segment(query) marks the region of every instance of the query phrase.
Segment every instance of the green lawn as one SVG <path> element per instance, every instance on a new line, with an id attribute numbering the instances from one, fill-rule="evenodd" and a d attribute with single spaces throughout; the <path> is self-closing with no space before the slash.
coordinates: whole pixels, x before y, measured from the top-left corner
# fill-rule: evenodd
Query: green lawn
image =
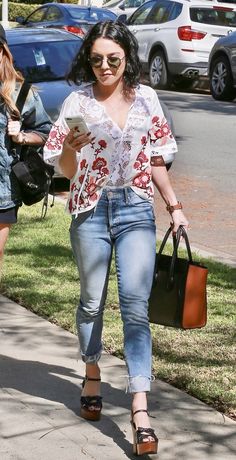
<path id="1" fill-rule="evenodd" d="M 235 352 L 235 288 L 236 270 L 210 260 L 203 260 L 209 269 L 208 288 L 208 322 L 206 327 L 200 330 L 182 331 L 155 325 L 152 325 L 153 339 L 153 371 L 154 375 L 184 390 L 228 415 L 234 418 L 236 413 Z M 19 222 L 12 230 L 6 249 L 1 290 L 3 294 L 51 321 L 75 333 L 75 310 L 79 292 L 79 280 L 71 251 L 68 232 L 70 217 L 65 214 L 63 204 L 57 203 L 54 207 L 49 209 L 46 219 L 40 220 L 41 204 L 30 207 L 23 207 L 19 213 Z M 114 266 L 112 266 L 104 325 L 104 343 L 106 351 L 123 358 L 122 329 L 118 305 L 116 280 Z"/>

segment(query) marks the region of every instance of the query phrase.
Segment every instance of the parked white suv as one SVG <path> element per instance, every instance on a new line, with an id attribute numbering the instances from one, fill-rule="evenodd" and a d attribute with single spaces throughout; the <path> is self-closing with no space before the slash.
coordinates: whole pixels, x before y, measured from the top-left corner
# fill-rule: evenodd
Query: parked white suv
<path id="1" fill-rule="evenodd" d="M 236 3 L 223 3 L 216 0 L 151 0 L 146 2 L 133 13 L 129 19 L 125 21 L 129 28 L 137 38 L 139 45 L 139 55 L 144 71 L 148 73 L 151 86 L 155 88 L 168 88 L 172 82 L 176 83 L 181 79 L 187 82 L 207 75 L 207 67 L 209 54 L 217 39 L 236 29 Z"/>

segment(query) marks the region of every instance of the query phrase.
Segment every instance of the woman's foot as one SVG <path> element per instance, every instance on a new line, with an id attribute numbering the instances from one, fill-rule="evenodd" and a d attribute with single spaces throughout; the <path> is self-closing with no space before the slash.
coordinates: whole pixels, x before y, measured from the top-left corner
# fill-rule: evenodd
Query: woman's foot
<path id="1" fill-rule="evenodd" d="M 91 365 L 86 365 L 86 374 L 85 378 L 82 383 L 81 402 L 81 415 L 84 419 L 95 421 L 100 419 L 101 412 L 102 406 L 102 398 L 100 394 L 100 385 L 101 381 L 100 376 L 100 370 L 98 366 L 89 364 Z"/>
<path id="2" fill-rule="evenodd" d="M 133 452 L 138 455 L 149 454 L 153 454 L 157 453 L 158 441 L 153 429 L 151 427 L 147 410 L 147 404 L 146 393 L 135 393 L 133 400 L 131 414 L 131 422 L 133 433 Z"/>

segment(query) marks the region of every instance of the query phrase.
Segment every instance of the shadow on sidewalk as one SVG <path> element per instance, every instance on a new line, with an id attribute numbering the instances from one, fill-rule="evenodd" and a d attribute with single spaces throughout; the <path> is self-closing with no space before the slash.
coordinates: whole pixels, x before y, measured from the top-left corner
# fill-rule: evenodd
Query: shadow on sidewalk
<path id="1" fill-rule="evenodd" d="M 45 415 L 45 409 L 48 410 L 47 402 L 55 402 L 63 405 L 73 412 L 78 417 L 78 422 L 66 424 L 67 427 L 78 424 L 82 421 L 80 418 L 80 390 L 79 385 L 82 381 L 83 377 L 78 375 L 74 369 L 67 368 L 60 366 L 43 363 L 38 361 L 20 360 L 4 355 L 0 355 L 0 387 L 7 390 L 13 389 L 25 395 L 30 395 L 37 398 L 42 398 L 43 404 L 39 406 L 38 401 L 33 402 L 37 411 Z M 103 415 L 101 421 L 91 424 L 102 432 L 106 436 L 112 439 L 128 458 L 137 458 L 131 454 L 132 450 L 132 445 L 126 440 L 125 435 L 113 421 L 114 413 L 111 417 Z M 129 404 L 129 399 L 127 395 L 124 397 L 123 391 L 112 388 L 109 384 L 103 383 L 103 392 L 106 396 L 106 403 L 109 402 L 112 406 L 117 401 L 120 408 L 123 404 L 128 411 Z M 78 379 L 78 385 L 69 381 L 72 377 Z M 142 456 L 143 460 L 151 458 L 148 456 Z M 12 408 L 8 402 L 8 413 Z M 118 418 L 124 415 L 123 411 L 121 415 L 119 412 Z M 124 417 L 130 417 L 128 412 Z M 65 426 L 60 424 L 59 429 Z M 58 421 L 61 421 L 59 416 Z M 107 395 L 109 400 L 107 401 Z"/>
<path id="2" fill-rule="evenodd" d="M 199 442 L 199 459 L 203 454 L 211 459 L 216 445 L 224 445 L 229 455 L 235 453 L 232 447 L 233 433 L 233 426 L 221 431 L 223 416 L 216 419 L 215 423 L 219 426 L 217 430 L 212 429 L 212 420 L 208 426 L 208 415 L 214 412 L 205 405 L 174 388 L 170 391 L 168 386 L 160 382 L 158 386 L 158 401 L 156 394 L 152 393 L 150 400 L 151 411 L 158 411 L 158 419 L 156 424 L 153 420 L 153 426 L 162 431 L 161 438 L 167 442 L 177 442 L 183 451 L 183 458 L 185 458 L 186 450 L 191 442 Z M 80 397 L 79 380 L 84 378 L 73 369 L 37 361 L 15 359 L 4 355 L 0 355 L 0 385 L 4 390 L 13 389 L 25 395 L 30 395 L 43 399 L 43 404 L 39 405 L 38 401 L 31 402 L 31 406 L 35 404 L 36 411 L 44 415 L 48 408 L 47 402 L 55 402 L 63 405 L 73 412 L 75 416 L 79 417 L 80 406 L 79 401 Z M 90 424 L 113 441 L 123 452 L 128 459 L 138 458 L 132 454 L 132 445 L 126 438 L 126 429 L 122 432 L 118 425 L 122 422 L 124 428 L 124 418 L 128 424 L 129 417 L 130 397 L 121 390 L 113 387 L 107 383 L 102 383 L 102 389 L 105 408 L 101 421 Z M 114 381 L 114 367 L 110 366 L 105 368 L 107 377 L 112 376 Z M 62 428 L 60 414 L 55 421 L 58 429 Z M 85 422 L 78 418 L 78 422 L 66 424 L 67 427 Z M 148 456 L 142 456 L 143 460 L 152 458 Z M 12 410 L 8 402 L 8 413 Z M 75 384 L 69 379 L 76 379 Z M 113 419 L 117 420 L 116 424 Z"/>

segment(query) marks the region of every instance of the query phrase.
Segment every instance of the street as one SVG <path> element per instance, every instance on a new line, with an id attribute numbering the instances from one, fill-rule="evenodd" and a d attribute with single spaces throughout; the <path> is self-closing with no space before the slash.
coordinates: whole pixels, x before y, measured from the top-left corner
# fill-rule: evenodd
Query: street
<path id="1" fill-rule="evenodd" d="M 183 202 L 184 210 L 191 224 L 189 235 L 191 243 L 198 248 L 213 253 L 221 253 L 222 259 L 229 257 L 236 262 L 236 238 L 235 234 L 236 220 L 236 161 L 235 143 L 236 121 L 236 100 L 232 103 L 215 101 L 209 94 L 196 94 L 162 91 L 158 91 L 159 98 L 166 103 L 173 117 L 176 137 L 179 149 L 176 159 L 170 170 L 170 174 L 178 199 Z M 158 228 L 162 232 L 166 230 L 170 220 L 162 201 L 157 196 L 155 204 L 157 223 Z"/>

